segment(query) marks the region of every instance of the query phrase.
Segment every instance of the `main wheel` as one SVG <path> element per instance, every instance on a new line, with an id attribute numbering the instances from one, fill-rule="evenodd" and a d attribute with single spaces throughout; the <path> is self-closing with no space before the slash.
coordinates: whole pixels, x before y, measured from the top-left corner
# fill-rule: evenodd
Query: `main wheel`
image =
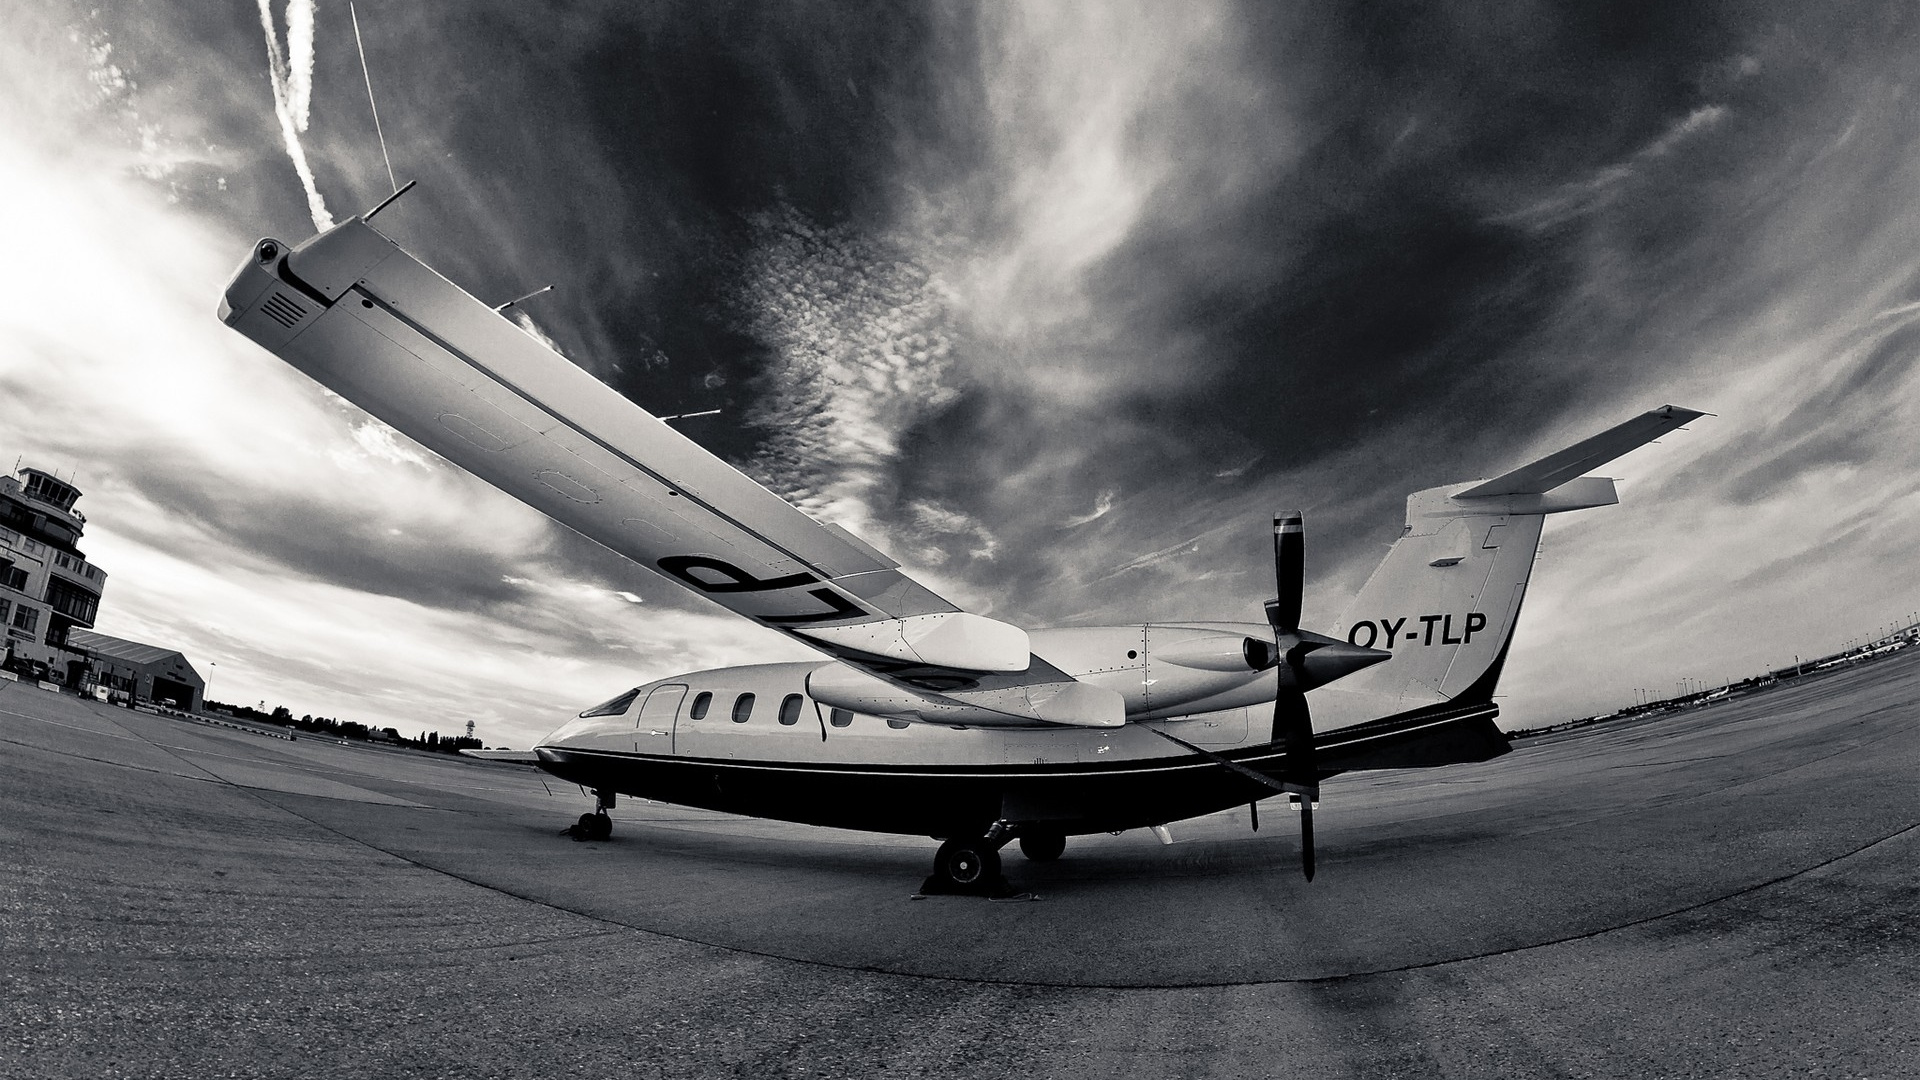
<path id="1" fill-rule="evenodd" d="M 610 839 L 612 828 L 612 823 L 610 817 L 604 813 L 595 813 L 592 818 L 588 833 L 589 840 L 604 841 Z"/>
<path id="2" fill-rule="evenodd" d="M 1066 836 L 1058 833 L 1031 833 L 1020 836 L 1019 843 L 1021 852 L 1029 861 L 1048 862 L 1056 860 L 1063 854 L 1066 844 Z"/>
<path id="3" fill-rule="evenodd" d="M 972 890 L 997 877 L 1001 871 L 998 851 L 979 838 L 961 840 L 950 840 L 943 844 L 936 855 L 936 872 L 945 883 L 958 890 Z"/>

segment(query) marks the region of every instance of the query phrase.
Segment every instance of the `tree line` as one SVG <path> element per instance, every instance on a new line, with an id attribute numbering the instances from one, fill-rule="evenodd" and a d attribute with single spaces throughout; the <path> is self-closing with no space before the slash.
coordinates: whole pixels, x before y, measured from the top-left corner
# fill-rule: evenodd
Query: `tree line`
<path id="1" fill-rule="evenodd" d="M 207 708 L 257 723 L 292 728 L 298 731 L 336 738 L 409 747 L 426 751 L 453 754 L 462 749 L 482 749 L 484 744 L 479 738 L 465 735 L 442 735 L 436 731 L 423 731 L 413 737 L 402 736 L 394 727 L 375 728 L 359 722 L 307 714 L 296 718 L 286 706 L 276 706 L 269 712 L 253 707 L 208 701 Z"/>

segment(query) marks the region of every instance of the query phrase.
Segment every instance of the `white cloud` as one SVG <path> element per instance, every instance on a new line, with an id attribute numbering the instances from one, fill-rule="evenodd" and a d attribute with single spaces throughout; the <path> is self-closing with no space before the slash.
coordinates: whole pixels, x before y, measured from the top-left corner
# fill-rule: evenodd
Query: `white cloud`
<path id="1" fill-rule="evenodd" d="M 1298 149 L 1286 140 L 1287 110 L 1265 84 L 1244 74 L 1240 21 L 1226 4 L 1083 3 L 1006 5 L 986 19 L 983 47 L 989 163 L 984 176 L 955 195 L 994 226 L 943 271 L 952 281 L 969 330 L 987 345 L 969 357 L 976 374 L 1007 381 L 1056 408 L 1091 411 L 1142 388 L 1189 380 L 1209 359 L 1165 335 L 1144 343 L 1127 337 L 1124 313 L 1102 310 L 1091 289 L 1102 263 L 1145 228 L 1200 216 L 1269 178 Z"/>
<path id="2" fill-rule="evenodd" d="M 1115 506 L 1116 493 L 1110 490 L 1099 492 L 1092 510 L 1084 514 L 1071 516 L 1060 524 L 1062 528 L 1075 528 L 1088 524 L 1109 514 Z"/>
<path id="3" fill-rule="evenodd" d="M 249 240 L 201 222 L 138 176 L 138 155 L 113 126 L 89 126 L 67 110 L 62 81 L 81 75 L 6 47 L 0 54 L 12 77 L 0 81 L 0 117 L 31 123 L 0 123 L 0 205 L 33 208 L 10 219 L 8 258 L 1 260 L 0 393 L 6 398 L 4 449 L 29 463 L 79 468 L 89 526 L 82 545 L 108 574 L 99 629 L 178 648 L 215 681 L 215 698 L 273 703 L 400 728 L 454 730 L 473 716 L 489 740 L 525 746 L 578 706 L 648 678 L 793 652 L 784 642 L 729 615 L 652 607 L 550 565 L 555 528 L 533 512 L 449 467 L 218 323 L 214 306 Z M 517 568 L 514 599 L 501 611 L 454 610 L 331 584 L 278 561 L 284 550 L 241 545 L 234 530 L 269 539 L 296 539 L 314 523 L 359 520 L 378 524 L 363 535 Z"/>

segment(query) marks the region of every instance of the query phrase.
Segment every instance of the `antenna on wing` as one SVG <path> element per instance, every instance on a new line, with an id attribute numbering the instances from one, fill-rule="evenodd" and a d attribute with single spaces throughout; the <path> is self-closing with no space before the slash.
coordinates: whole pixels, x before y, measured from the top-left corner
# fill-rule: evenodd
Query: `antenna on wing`
<path id="1" fill-rule="evenodd" d="M 378 113 L 365 51 L 357 16 L 357 11 L 350 0 L 349 7 L 355 34 L 355 38 L 369 99 L 370 108 L 376 127 L 376 133 L 379 141 L 390 182 L 390 188 L 395 189 L 399 187 L 392 166 Z"/>
<path id="2" fill-rule="evenodd" d="M 556 288 L 553 284 L 549 284 L 524 295 L 508 301 L 493 308 L 495 313 L 503 313 L 508 309 L 536 296 L 543 294 Z"/>
<path id="3" fill-rule="evenodd" d="M 408 184 L 401 187 L 396 190 L 372 209 L 362 216 L 362 221 L 370 221 L 372 217 L 379 213 L 409 191 L 416 185 L 418 181 L 410 180 Z"/>

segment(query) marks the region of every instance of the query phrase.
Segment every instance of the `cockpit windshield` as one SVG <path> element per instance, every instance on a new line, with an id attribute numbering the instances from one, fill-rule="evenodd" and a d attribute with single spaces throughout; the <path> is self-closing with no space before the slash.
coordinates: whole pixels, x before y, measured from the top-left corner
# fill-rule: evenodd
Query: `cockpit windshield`
<path id="1" fill-rule="evenodd" d="M 640 693 L 640 688 L 634 688 L 606 702 L 580 713 L 581 718 L 622 715 L 629 709 Z"/>

